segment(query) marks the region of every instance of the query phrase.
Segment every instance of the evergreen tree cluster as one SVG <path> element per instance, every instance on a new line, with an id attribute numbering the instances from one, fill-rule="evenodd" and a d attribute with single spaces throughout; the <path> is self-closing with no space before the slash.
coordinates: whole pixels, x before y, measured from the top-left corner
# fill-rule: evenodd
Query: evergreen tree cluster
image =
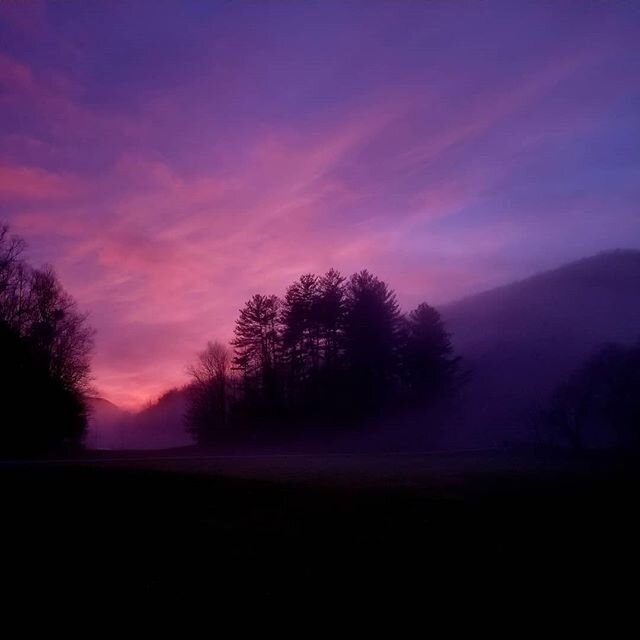
<path id="1" fill-rule="evenodd" d="M 211 344 L 200 354 L 196 365 L 190 369 L 192 400 L 188 418 L 189 428 L 200 442 L 216 440 L 223 433 L 232 434 L 239 425 L 265 428 L 343 425 L 381 412 L 425 405 L 452 389 L 458 377 L 458 360 L 454 355 L 449 336 L 438 312 L 428 304 L 422 304 L 405 316 L 401 313 L 395 294 L 387 284 L 366 270 L 346 278 L 333 269 L 321 276 L 306 273 L 287 289 L 284 297 L 256 294 L 240 309 L 230 350 L 219 343 Z"/>

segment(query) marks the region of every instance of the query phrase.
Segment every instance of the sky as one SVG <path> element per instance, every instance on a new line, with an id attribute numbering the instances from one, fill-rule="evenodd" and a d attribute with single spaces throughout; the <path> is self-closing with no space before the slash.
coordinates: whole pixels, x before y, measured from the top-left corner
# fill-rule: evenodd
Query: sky
<path id="1" fill-rule="evenodd" d="M 424 300 L 436 305 L 604 250 L 640 247 L 640 3 L 588 0 L 572 2 L 318 1 L 225 2 L 149 0 L 103 2 L 6 0 L 0 3 L 0 218 L 26 239 L 31 263 L 52 265 L 97 330 L 94 369 L 96 392 L 125 408 L 141 407 L 170 387 L 186 383 L 186 366 L 209 339 L 230 340 L 238 310 L 254 292 L 283 294 L 287 285 L 301 274 L 336 268 L 347 274 L 366 267 L 391 284 L 405 310 Z"/>

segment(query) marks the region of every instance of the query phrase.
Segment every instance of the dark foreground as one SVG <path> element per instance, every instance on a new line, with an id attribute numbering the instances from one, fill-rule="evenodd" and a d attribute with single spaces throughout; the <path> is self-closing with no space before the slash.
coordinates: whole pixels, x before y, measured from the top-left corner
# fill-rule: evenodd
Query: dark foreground
<path id="1" fill-rule="evenodd" d="M 486 590 L 494 583 L 525 597 L 519 585 L 542 585 L 541 598 L 581 588 L 619 587 L 627 577 L 637 580 L 639 543 L 637 462 L 600 456 L 584 458 L 566 465 L 557 462 L 504 466 L 487 463 L 460 468 L 445 462 L 416 476 L 416 482 L 357 482 L 351 477 L 335 475 L 333 482 L 314 482 L 314 476 L 249 479 L 245 465 L 242 477 L 201 471 L 203 461 L 181 464 L 95 461 L 40 464 L 0 464 L 0 480 L 3 494 L 2 525 L 5 582 L 27 584 L 30 592 L 57 590 L 70 594 L 75 590 L 139 595 L 205 593 L 220 589 L 269 594 L 283 584 L 302 593 L 311 586 L 328 585 L 326 593 L 357 588 L 356 583 L 372 589 L 451 590 Z M 296 463 L 308 469 L 310 461 Z M 401 474 L 410 473 L 405 462 Z"/>

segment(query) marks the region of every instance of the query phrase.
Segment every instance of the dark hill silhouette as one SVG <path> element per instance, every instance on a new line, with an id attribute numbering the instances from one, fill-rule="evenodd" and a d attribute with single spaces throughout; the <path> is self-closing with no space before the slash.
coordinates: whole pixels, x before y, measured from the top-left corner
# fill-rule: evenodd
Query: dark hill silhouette
<path id="1" fill-rule="evenodd" d="M 172 389 L 137 413 L 127 411 L 101 397 L 92 397 L 87 400 L 90 407 L 89 428 L 87 439 L 87 447 L 95 449 L 157 449 L 177 447 L 191 444 L 192 440 L 183 427 L 187 401 L 185 389 Z"/>
<path id="2" fill-rule="evenodd" d="M 596 255 L 529 278 L 446 305 L 441 310 L 457 351 L 472 371 L 472 377 L 463 395 L 463 409 L 442 443 L 469 445 L 500 444 L 506 441 L 519 441 L 531 438 L 526 417 L 529 410 L 540 402 L 599 346 L 608 342 L 631 344 L 640 338 L 640 250 L 618 250 Z"/>
<path id="3" fill-rule="evenodd" d="M 184 420 L 188 401 L 186 388 L 168 390 L 155 402 L 147 406 L 133 418 L 132 431 L 132 444 L 129 448 L 171 448 L 193 444 L 191 436 L 186 432 Z"/>
<path id="4" fill-rule="evenodd" d="M 131 413 L 121 408 L 104 398 L 97 396 L 87 397 L 87 404 L 89 411 L 89 426 L 86 441 L 86 446 L 93 449 L 112 448 L 120 448 L 126 440 L 127 433 L 132 417 Z"/>
<path id="5" fill-rule="evenodd" d="M 90 409 L 95 418 L 101 420 L 107 420 L 122 416 L 124 414 L 128 414 L 128 412 L 106 399 L 98 396 L 92 396 L 87 398 L 87 402 Z"/>

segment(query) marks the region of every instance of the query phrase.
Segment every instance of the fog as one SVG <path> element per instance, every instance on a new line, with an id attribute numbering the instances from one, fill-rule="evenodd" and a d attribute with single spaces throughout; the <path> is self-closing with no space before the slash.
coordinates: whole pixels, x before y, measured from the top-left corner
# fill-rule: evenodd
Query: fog
<path id="1" fill-rule="evenodd" d="M 640 332 L 640 251 L 618 251 L 600 254 L 445 306 L 440 310 L 462 365 L 465 380 L 455 395 L 425 410 L 408 412 L 393 417 L 381 416 L 345 433 L 318 428 L 271 443 L 266 448 L 287 451 L 371 451 L 452 450 L 512 446 L 536 441 L 530 418 L 548 399 L 551 393 L 600 346 L 609 343 L 631 345 L 637 342 Z M 136 415 L 125 412 L 103 399 L 93 399 L 87 446 L 105 449 L 158 449 L 189 446 L 195 442 L 185 429 L 185 413 L 189 404 L 188 389 L 171 391 Z"/>

